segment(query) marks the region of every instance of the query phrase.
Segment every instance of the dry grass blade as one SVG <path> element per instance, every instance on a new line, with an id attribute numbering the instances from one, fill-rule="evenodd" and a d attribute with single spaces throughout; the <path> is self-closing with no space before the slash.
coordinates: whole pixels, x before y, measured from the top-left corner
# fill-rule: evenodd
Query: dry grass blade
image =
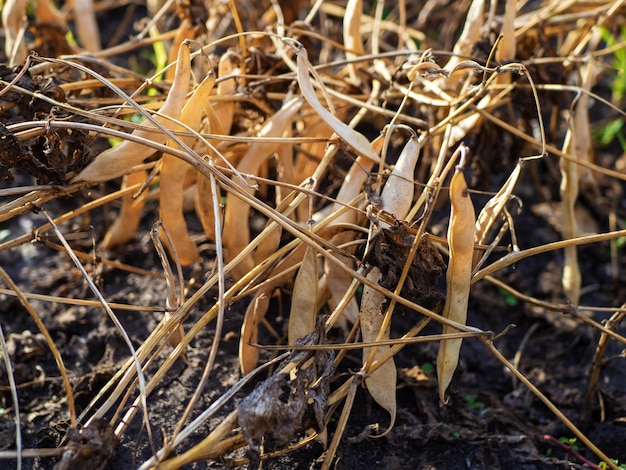
<path id="1" fill-rule="evenodd" d="M 475 220 L 475 213 L 463 172 L 466 159 L 466 149 L 461 145 L 461 158 L 450 183 L 450 197 L 451 207 L 448 234 L 448 243 L 450 252 L 448 268 L 446 276 L 447 288 L 447 295 L 443 313 L 443 317 L 462 324 L 466 322 L 474 248 Z M 458 364 L 462 339 L 441 340 L 437 360 L 437 374 L 439 385 L 439 395 L 441 404 L 446 403 L 445 394 Z M 443 334 L 455 332 L 454 328 L 444 325 Z"/>

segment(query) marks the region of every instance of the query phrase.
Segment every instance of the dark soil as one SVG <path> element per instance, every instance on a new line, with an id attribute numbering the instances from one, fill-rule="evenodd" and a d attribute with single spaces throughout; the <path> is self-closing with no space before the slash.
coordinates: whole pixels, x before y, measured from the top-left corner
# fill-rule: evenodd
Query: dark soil
<path id="1" fill-rule="evenodd" d="M 583 464 L 563 449 L 546 441 L 544 435 L 570 439 L 571 433 L 530 391 L 516 381 L 479 341 L 467 340 L 463 345 L 461 366 L 451 390 L 451 401 L 444 409 L 439 406 L 433 367 L 436 357 L 436 343 L 408 346 L 395 357 L 399 372 L 397 421 L 393 430 L 379 438 L 369 437 L 386 430 L 390 418 L 363 390 L 359 390 L 337 457 L 336 469 L 384 468 L 511 469 L 571 468 Z M 496 346 L 509 359 L 520 353 L 520 370 L 606 453 L 622 462 L 626 461 L 626 372 L 621 358 L 606 362 L 598 389 L 603 409 L 596 397 L 592 410 L 585 409 L 585 397 L 592 361 L 600 333 L 565 313 L 547 311 L 520 303 L 510 304 L 497 288 L 483 281 L 473 287 L 468 324 L 499 333 L 511 324 L 517 325 L 496 341 Z M 2 294 L 0 319 L 16 371 L 24 448 L 54 447 L 67 429 L 67 403 L 56 365 L 33 320 L 15 297 Z M 128 356 L 128 350 L 108 318 L 99 309 L 38 302 L 31 301 L 50 332 L 70 372 L 78 411 L 88 404 Z M 44 246 L 49 234 L 39 234 L 41 240 L 0 253 L 0 263 L 23 290 L 85 299 L 91 296 L 67 256 Z M 187 364 L 180 360 L 149 399 L 150 421 L 155 434 L 153 445 L 158 449 L 162 435 L 168 435 L 197 385 L 213 338 L 212 329 L 204 329 L 187 350 Z M 199 413 L 240 379 L 237 351 L 244 301 L 228 310 L 216 365 L 195 414 Z M 547 300 L 560 300 L 559 252 L 530 258 L 498 275 L 528 295 Z M 100 273 L 99 284 L 107 300 L 158 306 L 164 305 L 165 281 L 96 265 L 90 267 Z M 626 293 L 625 283 L 606 281 L 608 255 L 600 246 L 580 249 L 586 287 L 582 304 L 617 306 Z M 126 432 L 107 469 L 135 468 L 153 454 L 141 419 L 137 416 Z M 158 273 L 162 269 L 146 233 L 156 213 L 148 210 L 144 218 L 145 226 L 133 243 L 114 254 L 122 261 Z M 323 445 L 314 442 L 294 452 L 266 462 L 263 468 L 318 468 Z M 557 238 L 545 221 L 526 209 L 517 218 L 518 237 L 538 245 Z M 137 346 L 155 328 L 161 314 L 118 312 L 118 317 Z M 13 237 L 43 223 L 43 217 L 33 212 L 2 225 Z M 396 337 L 420 319 L 415 312 L 397 313 L 393 328 Z M 230 409 L 231 405 L 185 443 L 185 449 L 202 439 Z M 24 459 L 24 468 L 52 468 L 55 459 Z M 192 325 L 213 302 L 210 294 L 193 312 L 186 324 Z M 205 250 L 203 264 L 194 268 L 196 274 L 211 269 L 212 253 Z M 45 207 L 54 215 L 75 202 L 58 201 Z M 200 462 L 188 468 L 225 468 L 230 463 Z M 4 419 L 4 433 L 9 436 L 5 449 L 13 447 L 11 420 Z M 277 315 L 269 319 L 278 332 L 285 330 L 285 319 Z M 3 386 L 2 407 L 9 410 L 12 404 L 8 388 Z M 606 358 L 620 355 L 621 346 L 611 343 Z M 595 463 L 597 459 L 582 446 L 578 451 Z M 252 390 L 250 385 L 237 395 L 236 402 Z M 89 236 L 74 242 L 75 246 L 91 243 Z M 16 462 L 4 460 L 3 468 L 14 468 Z M 440 328 L 432 324 L 425 333 L 437 333 Z M 264 332 L 266 344 L 276 341 Z M 355 369 L 360 356 L 352 352 Z M 584 420 L 588 411 L 592 414 L 588 426 Z M 335 426 L 332 420 L 328 428 L 331 436 Z M 100 234 L 102 227 L 95 224 L 94 231 Z M 609 315 L 595 314 L 596 321 Z"/>

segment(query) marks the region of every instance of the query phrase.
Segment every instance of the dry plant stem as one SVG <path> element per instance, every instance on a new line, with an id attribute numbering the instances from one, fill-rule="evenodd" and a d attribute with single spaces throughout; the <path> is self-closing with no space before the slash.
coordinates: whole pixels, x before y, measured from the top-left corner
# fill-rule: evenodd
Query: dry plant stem
<path id="1" fill-rule="evenodd" d="M 478 271 L 472 278 L 472 284 L 497 271 L 503 268 L 514 264 L 525 258 L 563 248 L 572 245 L 579 245 L 595 243 L 612 240 L 621 237 L 626 236 L 626 229 L 601 234 L 584 236 L 566 240 L 558 241 L 508 254 L 486 267 Z"/>
<path id="2" fill-rule="evenodd" d="M 358 375 L 354 375 L 349 381 L 349 387 L 346 394 L 346 397 L 341 414 L 337 422 L 336 430 L 329 447 L 324 456 L 324 461 L 321 468 L 323 470 L 330 470 L 346 426 L 351 413 L 358 386 L 363 380 L 364 376 L 360 374 Z"/>
<path id="3" fill-rule="evenodd" d="M 73 299 L 64 297 L 52 296 L 42 294 L 28 293 L 23 292 L 22 295 L 27 299 L 37 300 L 50 303 L 58 303 L 68 305 L 94 307 L 98 307 L 101 305 L 98 301 L 78 299 Z M 154 312 L 161 311 L 160 307 L 155 307 L 136 305 L 131 305 L 115 303 L 109 303 L 111 308 L 117 310 L 121 310 L 143 312 Z M 8 289 L 0 288 L 0 295 L 17 296 L 17 294 L 13 291 Z"/>
<path id="4" fill-rule="evenodd" d="M 48 221 L 62 244 L 65 248 L 68 255 L 79 270 L 83 276 L 93 294 L 97 297 L 105 311 L 116 327 L 131 353 L 138 377 L 141 400 L 141 405 L 144 412 L 144 421 L 150 440 L 152 437 L 152 432 L 148 413 L 145 377 L 143 374 L 140 361 L 137 357 L 135 349 L 123 326 L 106 301 L 95 284 L 78 259 L 53 220 L 43 208 L 41 212 Z"/>
<path id="5" fill-rule="evenodd" d="M 225 313 L 225 284 L 224 261 L 224 255 L 222 250 L 221 227 L 220 219 L 216 214 L 215 219 L 216 247 L 217 245 L 216 256 L 218 267 L 218 308 L 214 339 L 211 345 L 209 356 L 200 381 L 173 433 L 170 442 L 175 442 L 176 438 L 189 418 L 193 409 L 201 397 L 201 395 L 204 391 L 217 356 L 219 342 L 221 339 Z M 215 210 L 217 210 L 217 185 L 214 176 L 210 175 L 209 181 L 211 186 Z"/>
<path id="6" fill-rule="evenodd" d="M 580 431 L 543 393 L 506 359 L 494 345 L 492 341 L 488 339 L 480 338 L 482 342 L 493 355 L 521 382 L 538 398 L 550 409 L 573 434 L 599 458 L 605 462 L 612 470 L 619 470 L 619 467 L 607 456 Z"/>
<path id="7" fill-rule="evenodd" d="M 525 295 L 503 282 L 493 276 L 487 275 L 484 279 L 502 289 L 522 301 L 545 308 L 547 310 L 565 313 L 573 316 L 585 323 L 616 340 L 626 344 L 626 337 L 620 335 L 614 331 L 578 312 L 586 310 L 597 311 L 608 311 L 615 312 L 615 308 L 605 307 L 593 307 L 580 305 L 578 306 L 573 306 L 570 304 L 556 304 L 549 302 L 540 300 L 530 296 Z M 623 307 L 620 311 L 626 311 Z"/>
<path id="8" fill-rule="evenodd" d="M 26 458 L 49 457 L 57 457 L 61 455 L 65 450 L 64 448 L 40 448 L 35 449 L 22 449 L 18 455 L 17 451 L 11 450 L 0 451 L 0 460 Z"/>
<path id="9" fill-rule="evenodd" d="M 156 250 L 163 269 L 166 282 L 166 287 L 167 291 L 165 309 L 165 320 L 171 318 L 171 312 L 175 311 L 183 301 L 184 290 L 182 284 L 180 287 L 180 299 L 177 293 L 175 276 L 171 268 L 170 263 L 160 239 L 160 231 L 162 230 L 167 233 L 161 221 L 157 221 L 150 232 L 151 238 Z M 177 345 L 184 334 L 184 330 L 182 324 L 178 324 L 173 329 L 167 341 L 174 347 Z M 180 268 L 180 263 L 176 262 L 177 267 Z M 182 273 L 179 273 L 179 278 L 182 278 Z M 174 251 L 174 259 L 176 259 L 175 253 Z M 169 233 L 166 237 L 169 238 Z"/>
<path id="10" fill-rule="evenodd" d="M 435 334 L 415 337 L 431 319 L 425 318 L 416 326 L 399 338 L 370 342 L 363 342 L 349 343 L 351 342 L 314 345 L 282 345 L 254 344 L 255 347 L 270 350 L 308 350 L 312 351 L 323 350 L 332 350 L 347 351 L 361 349 L 364 347 L 391 346 L 393 347 L 384 355 L 380 361 L 373 361 L 372 370 L 377 369 L 386 360 L 392 357 L 407 344 L 419 344 L 429 342 L 439 342 L 443 340 L 454 339 L 464 339 L 480 337 L 494 338 L 494 333 L 490 331 L 466 332 L 458 332 L 446 334 Z"/>
<path id="11" fill-rule="evenodd" d="M 590 426 L 593 410 L 593 403 L 601 373 L 606 363 L 604 358 L 610 341 L 610 335 L 603 331 L 600 337 L 598 343 L 594 356 L 586 394 L 585 402 L 584 419 L 585 427 Z M 618 311 L 613 314 L 611 318 L 607 321 L 605 326 L 607 330 L 614 331 L 626 316 L 626 311 Z M 626 303 L 620 307 L 626 307 Z"/>
<path id="12" fill-rule="evenodd" d="M 6 344 L 4 332 L 0 323 L 0 342 L 1 350 L 4 362 L 11 394 L 11 398 L 13 402 L 13 407 L 15 418 L 15 443 L 17 455 L 17 470 L 21 470 L 22 466 L 22 433 L 19 404 L 15 379 L 9 353 Z M 2 270 L 1 275 L 6 279 L 9 275 Z"/>

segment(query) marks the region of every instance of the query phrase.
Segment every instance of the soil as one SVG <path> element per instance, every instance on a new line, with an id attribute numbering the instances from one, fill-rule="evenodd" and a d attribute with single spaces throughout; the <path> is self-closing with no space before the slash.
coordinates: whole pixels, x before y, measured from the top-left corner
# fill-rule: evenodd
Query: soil
<path id="1" fill-rule="evenodd" d="M 389 433 L 389 414 L 377 405 L 363 387 L 358 390 L 333 469 L 553 469 L 588 468 L 581 456 L 597 466 L 599 459 L 578 441 L 574 441 L 571 431 L 477 339 L 464 341 L 460 367 L 449 390 L 450 400 L 443 408 L 439 403 L 434 366 L 437 355 L 437 343 L 406 346 L 395 358 L 398 369 L 397 419 Z M 590 408 L 585 397 L 601 332 L 564 310 L 555 312 L 513 298 L 485 280 L 474 284 L 470 298 L 468 325 L 502 334 L 494 344 L 535 385 L 606 454 L 622 463 L 626 462 L 626 371 L 623 344 L 609 340 L 605 362 Z M 132 469 L 149 459 L 171 433 L 200 380 L 214 337 L 213 325 L 201 330 L 186 352 L 186 361 L 179 360 L 148 399 L 151 439 L 138 413 L 116 447 L 105 424 L 96 433 L 80 435 L 77 430 L 69 431 L 67 399 L 54 358 L 32 317 L 15 296 L 0 292 L 0 323 L 17 381 L 23 448 L 54 448 L 67 438 L 79 448 L 88 441 L 98 441 L 98 451 L 84 456 L 74 468 Z M 100 309 L 34 300 L 30 302 L 47 328 L 69 372 L 79 414 L 94 399 L 130 354 L 112 321 Z M 0 223 L 0 237 L 13 239 L 23 234 L 32 234 L 32 242 L 0 252 L 0 265 L 22 291 L 86 300 L 94 297 L 66 253 L 50 246 L 58 241 L 53 233 L 34 230 L 45 223 L 41 208 L 56 217 L 94 198 L 87 190 L 81 194 L 52 201 L 34 211 Z M 158 215 L 158 209 L 153 204 L 144 211 L 142 226 L 133 240 L 107 257 L 158 274 L 130 273 L 103 265 L 97 255 L 85 264 L 107 300 L 163 308 L 166 290 L 161 264 L 148 234 Z M 547 159 L 527 163 L 516 194 L 525 205 L 514 218 L 516 236 L 522 250 L 561 239 L 554 204 L 558 199 L 558 162 Z M 607 243 L 578 247 L 584 288 L 580 305 L 619 308 L 626 297 L 626 251 L 618 250 L 616 272 Z M 497 273 L 497 278 L 530 297 L 559 304 L 566 302 L 561 285 L 562 251 L 554 251 L 530 257 Z M 215 365 L 193 413 L 194 417 L 234 386 L 241 377 L 238 360 L 238 345 L 246 300 L 228 307 Z M 515 142 L 498 142 L 501 129 L 495 129 L 490 139 L 467 143 L 474 152 L 471 189 L 494 190 L 511 171 L 520 150 L 510 151 Z M 108 227 L 112 215 L 97 211 L 88 218 L 60 226 L 75 248 L 90 253 Z M 320 469 L 325 443 L 316 441 L 263 463 L 265 469 Z M 1 364 L 0 390 L 0 451 L 15 449 L 15 426 L 5 364 Z M 117 311 L 116 315 L 136 348 L 157 326 L 164 313 Z M 257 377 L 175 451 L 180 454 L 202 440 L 264 377 Z M 607 210 L 584 190 L 580 200 L 598 232 L 606 231 Z M 187 279 L 194 277 L 200 281 L 214 269 L 214 251 L 201 239 L 202 261 L 184 271 Z M 239 465 L 246 456 L 243 448 L 222 461 L 198 461 L 185 469 L 221 469 Z M 422 318 L 414 311 L 396 312 L 391 337 L 399 337 Z M 56 457 L 26 457 L 21 465 L 25 469 L 71 469 Z M 268 322 L 283 338 L 287 330 L 287 318 L 279 301 L 269 309 Z M 336 371 L 330 382 L 331 389 L 360 366 L 360 351 L 355 350 L 342 362 L 352 365 Z M 214 304 L 215 291 L 200 301 L 185 322 L 187 330 Z M 435 235 L 446 236 L 446 207 L 435 211 L 430 229 Z M 259 343 L 274 344 L 278 341 L 266 327 L 261 329 Z M 600 323 L 611 317 L 612 312 L 580 312 Z M 626 213 L 622 189 L 615 192 L 619 219 Z M 18 172 L 12 186 L 34 184 L 26 175 Z M 191 216 L 188 221 L 191 233 L 203 232 L 199 222 Z M 0 459 L 0 470 L 16 468 L 15 459 Z M 339 408 L 328 425 L 329 437 L 336 430 Z M 440 326 L 431 322 L 423 334 L 440 334 Z M 489 196 L 473 195 L 474 206 L 481 207 Z M 261 351 L 262 362 L 274 357 L 274 351 Z M 342 341 L 342 332 L 332 332 L 329 341 Z M 626 324 L 621 324 L 616 332 L 626 336 Z M 614 163 L 615 151 L 605 157 Z M 438 289 L 441 295 L 445 288 L 440 279 Z M 505 144 L 510 153 L 499 153 Z M 558 440 L 572 447 L 570 453 Z"/>
<path id="2" fill-rule="evenodd" d="M 461 366 L 451 388 L 451 401 L 443 408 L 439 405 L 433 368 L 436 358 L 436 343 L 407 346 L 395 357 L 399 372 L 397 421 L 391 431 L 377 438 L 389 425 L 389 415 L 375 404 L 364 389 L 359 389 L 337 457 L 336 469 L 392 468 L 505 469 L 583 468 L 581 461 L 544 437 L 571 438 L 571 432 L 523 385 L 517 382 L 479 341 L 467 340 L 463 345 Z M 600 336 L 597 330 L 562 312 L 552 312 L 512 301 L 487 282 L 480 282 L 473 287 L 468 324 L 498 333 L 515 324 L 494 343 L 509 360 L 519 355 L 519 369 L 608 455 L 622 462 L 626 461 L 626 374 L 619 345 L 612 341 L 605 357 L 612 358 L 603 369 L 592 411 L 585 408 L 585 396 L 593 357 Z M 67 430 L 67 402 L 55 363 L 32 318 L 15 297 L 1 294 L 0 320 L 14 366 L 22 421 L 22 439 L 25 448 L 54 447 Z M 31 301 L 50 332 L 71 374 L 78 412 L 97 394 L 128 354 L 127 347 L 103 312 L 85 307 L 43 303 Z M 51 234 L 39 233 L 40 240 L 0 253 L 0 262 L 14 281 L 26 291 L 89 299 L 87 289 L 67 255 L 44 246 Z M 179 416 L 197 385 L 213 338 L 212 328 L 201 331 L 187 352 L 187 363 L 179 361 L 148 400 L 155 447 L 173 428 L 172 416 Z M 245 301 L 228 309 L 216 365 L 195 412 L 199 412 L 240 380 L 237 348 Z M 531 257 L 498 276 L 528 294 L 547 301 L 560 299 L 560 252 Z M 96 265 L 90 267 L 100 273 L 99 284 L 108 300 L 159 306 L 164 304 L 164 281 L 139 274 L 129 274 Z M 626 293 L 624 282 L 607 280 L 608 252 L 597 246 L 579 249 L 587 287 L 581 302 L 586 305 L 617 305 Z M 139 416 L 130 425 L 105 469 L 134 468 L 151 456 L 151 446 Z M 133 242 L 115 253 L 119 260 L 156 273 L 162 269 L 146 233 L 156 216 L 150 209 L 144 217 L 144 226 Z M 319 468 L 324 445 L 315 441 L 298 450 L 264 463 L 264 469 Z M 525 209 L 516 219 L 518 238 L 539 244 L 555 240 L 559 235 L 540 217 Z M 137 346 L 157 325 L 161 314 L 118 312 L 118 318 Z M 43 223 L 41 214 L 30 213 L 2 225 L 15 236 Z M 396 314 L 391 337 L 398 336 L 420 319 L 418 314 L 409 311 Z M 230 462 L 199 462 L 185 468 L 227 468 L 245 456 L 239 452 Z M 23 468 L 49 469 L 54 465 L 54 458 L 25 459 Z M 80 203 L 75 200 L 58 200 L 44 208 L 54 214 Z M 212 303 L 211 294 L 198 305 L 186 323 L 191 326 Z M 212 253 L 207 249 L 195 273 L 212 268 Z M 2 422 L 9 449 L 13 444 L 11 419 Z M 285 318 L 279 315 L 269 318 L 276 331 L 285 331 Z M 1 396 L 3 409 L 11 409 L 10 391 L 4 385 Z M 197 431 L 178 452 L 203 439 L 203 431 Z M 597 464 L 597 458 L 577 443 L 579 452 Z M 214 417 L 204 431 L 214 427 L 229 409 Z M 252 391 L 252 384 L 236 395 L 235 403 Z M 104 229 L 96 216 L 93 220 L 96 235 Z M 276 342 L 265 330 L 260 338 L 267 343 Z M 16 462 L 4 460 L 0 468 L 14 468 Z M 438 326 L 431 325 L 424 334 L 438 333 Z M 90 235 L 73 243 L 90 244 Z M 352 353 L 353 365 L 358 366 L 359 353 Z M 609 313 L 593 315 L 600 322 Z M 623 255 L 620 259 L 621 273 L 626 266 Z M 591 419 L 585 424 L 586 412 L 591 411 Z M 332 436 L 334 419 L 327 429 Z M 270 359 L 269 351 L 261 358 Z"/>

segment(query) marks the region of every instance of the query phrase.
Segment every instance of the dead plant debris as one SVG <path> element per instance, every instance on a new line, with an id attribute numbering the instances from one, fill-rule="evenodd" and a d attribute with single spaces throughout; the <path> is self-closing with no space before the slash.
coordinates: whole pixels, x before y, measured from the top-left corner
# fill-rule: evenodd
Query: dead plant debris
<path id="1" fill-rule="evenodd" d="M 50 1 L 0 0 L 0 278 L 0 458 L 16 468 L 222 468 L 225 464 L 272 468 L 369 468 L 376 461 L 389 468 L 456 468 L 458 461 L 475 468 L 624 467 L 626 454 L 611 436 L 622 436 L 626 412 L 624 347 L 626 204 L 624 200 L 626 36 L 623 1 L 566 2 L 404 1 L 151 1 L 127 4 L 85 0 L 55 4 Z M 290 351 L 277 359 L 272 353 L 282 347 Z"/>

